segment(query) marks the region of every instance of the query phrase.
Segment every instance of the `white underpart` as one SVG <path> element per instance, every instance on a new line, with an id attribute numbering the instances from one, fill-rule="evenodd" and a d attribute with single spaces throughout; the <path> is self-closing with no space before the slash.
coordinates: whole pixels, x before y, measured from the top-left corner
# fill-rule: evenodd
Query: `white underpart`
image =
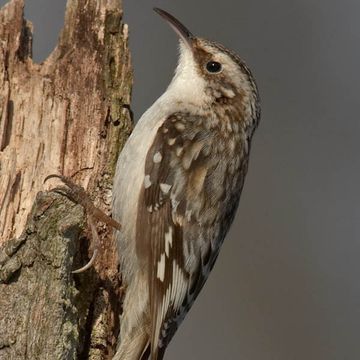
<path id="1" fill-rule="evenodd" d="M 199 74 L 197 65 L 194 62 L 192 51 L 180 40 L 180 55 L 178 64 L 175 75 L 167 90 L 168 95 L 173 96 L 178 102 L 182 102 L 188 105 L 202 106 L 207 103 L 210 99 L 208 95 L 205 92 L 206 83 L 204 78 Z"/>
<path id="2" fill-rule="evenodd" d="M 122 273 L 126 286 L 131 284 L 131 291 L 127 291 L 124 302 L 130 307 L 123 310 L 126 315 L 126 321 L 122 321 L 121 336 L 125 336 L 134 328 L 138 327 L 149 303 L 148 292 L 144 292 L 144 282 L 139 280 L 142 275 L 142 269 L 137 259 L 136 244 L 136 227 L 140 194 L 145 185 L 149 185 L 150 178 L 145 179 L 144 173 L 146 157 L 159 128 L 172 113 L 187 110 L 195 114 L 209 99 L 205 92 L 205 82 L 197 72 L 192 53 L 185 45 L 180 44 L 180 54 L 179 63 L 174 78 L 166 91 L 143 115 L 136 125 L 131 135 L 127 141 L 118 159 L 114 180 L 112 210 L 114 218 L 122 224 L 122 230 L 116 232 Z M 159 330 L 170 302 L 170 293 L 172 293 L 172 302 L 179 286 L 174 283 L 175 288 L 167 290 L 167 299 L 163 303 L 163 308 L 158 315 L 157 330 Z M 141 294 L 141 301 L 130 299 L 137 294 Z M 181 279 L 179 273 L 176 278 Z M 161 272 L 158 273 L 162 279 Z"/>

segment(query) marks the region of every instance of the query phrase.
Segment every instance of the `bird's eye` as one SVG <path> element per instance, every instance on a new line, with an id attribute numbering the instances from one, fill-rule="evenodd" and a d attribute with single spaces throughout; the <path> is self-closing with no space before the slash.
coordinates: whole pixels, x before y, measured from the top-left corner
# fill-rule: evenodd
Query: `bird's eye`
<path id="1" fill-rule="evenodd" d="M 206 68 L 208 72 L 213 73 L 219 73 L 222 69 L 222 65 L 218 62 L 213 61 L 209 61 L 206 65 Z"/>

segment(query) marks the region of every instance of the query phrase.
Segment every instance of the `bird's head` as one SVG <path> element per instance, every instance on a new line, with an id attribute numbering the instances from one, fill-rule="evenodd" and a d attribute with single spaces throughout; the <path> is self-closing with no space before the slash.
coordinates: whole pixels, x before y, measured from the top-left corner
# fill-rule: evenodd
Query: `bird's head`
<path id="1" fill-rule="evenodd" d="M 173 80 L 169 88 L 186 102 L 190 102 L 197 106 L 229 105 L 233 103 L 241 104 L 250 112 L 257 111 L 258 97 L 257 87 L 250 71 L 238 55 L 217 43 L 194 36 L 184 25 L 169 13 L 158 8 L 153 9 L 169 23 L 178 35 L 180 39 L 180 54 L 178 66 Z M 248 114 L 253 116 L 256 114 Z"/>

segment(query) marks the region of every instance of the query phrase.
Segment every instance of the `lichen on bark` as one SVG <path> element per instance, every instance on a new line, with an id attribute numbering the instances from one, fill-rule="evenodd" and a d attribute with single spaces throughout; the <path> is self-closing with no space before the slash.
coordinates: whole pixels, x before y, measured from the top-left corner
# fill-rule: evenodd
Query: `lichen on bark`
<path id="1" fill-rule="evenodd" d="M 76 306 L 80 292 L 71 273 L 73 266 L 73 260 L 78 248 L 79 240 L 84 228 L 84 213 L 82 208 L 59 195 L 44 193 L 39 193 L 36 200 L 24 233 L 19 237 L 6 242 L 3 246 L 0 257 L 0 307 L 1 311 L 0 324 L 0 359 L 23 359 L 27 358 L 38 359 L 50 358 L 55 359 L 76 359 L 80 345 L 78 319 L 87 315 L 80 312 L 85 310 Z"/>

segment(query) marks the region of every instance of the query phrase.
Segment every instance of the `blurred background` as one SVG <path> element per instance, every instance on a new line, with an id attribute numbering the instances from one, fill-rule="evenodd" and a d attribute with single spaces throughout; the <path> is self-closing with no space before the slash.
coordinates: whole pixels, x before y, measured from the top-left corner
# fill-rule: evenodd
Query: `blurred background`
<path id="1" fill-rule="evenodd" d="M 216 0 L 151 1 L 124 0 L 125 20 L 130 27 L 130 43 L 135 74 L 132 108 L 137 119 L 165 89 L 171 79 L 177 60 L 177 36 L 152 10 L 153 5 L 169 11 L 185 23 L 193 33 L 219 42 L 241 54 L 255 74 L 262 98 L 262 120 L 254 139 L 249 170 L 236 220 L 226 240 L 218 261 L 203 291 L 169 347 L 166 359 L 179 360 L 225 359 L 254 360 L 360 360 L 360 237 L 360 192 L 360 143 L 359 99 L 360 89 L 360 2 L 356 0 Z M 26 0 L 26 15 L 35 26 L 34 57 L 37 62 L 43 61 L 54 47 L 64 19 L 65 0 Z"/>

